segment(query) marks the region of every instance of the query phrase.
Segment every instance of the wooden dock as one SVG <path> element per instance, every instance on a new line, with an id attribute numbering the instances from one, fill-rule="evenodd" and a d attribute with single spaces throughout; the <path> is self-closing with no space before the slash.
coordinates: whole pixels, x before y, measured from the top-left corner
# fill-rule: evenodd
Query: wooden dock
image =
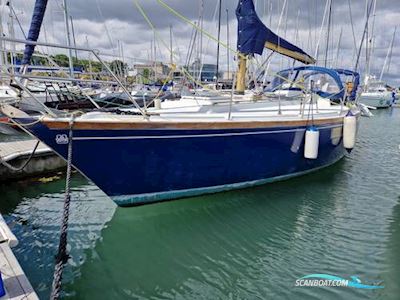
<path id="1" fill-rule="evenodd" d="M 25 299 L 34 300 L 39 299 L 12 251 L 11 247 L 15 246 L 19 243 L 8 227 L 0 213 L 0 270 L 6 294 L 6 295 L 0 298 L 1 299 L 9 299 L 20 300 Z"/>
<path id="2" fill-rule="evenodd" d="M 30 155 L 35 146 L 38 141 L 32 140 L 27 140 L 25 141 L 20 141 L 6 142 L 0 143 L 0 155 L 3 160 L 8 161 L 12 160 L 21 156 Z M 37 154 L 47 153 L 52 151 L 46 146 L 42 143 L 40 143 L 36 151 Z"/>
<path id="3" fill-rule="evenodd" d="M 55 171 L 65 166 L 64 160 L 56 155 L 53 151 L 44 144 L 40 143 L 30 163 L 21 171 L 15 171 L 8 168 L 0 163 L 0 181 L 3 181 L 13 179 L 22 179 L 28 177 L 36 176 Z M 36 140 L 28 140 L 24 141 L 4 142 L 0 143 L 0 159 L 12 165 L 17 167 L 23 164 L 29 157 L 33 151 L 37 142 Z"/>

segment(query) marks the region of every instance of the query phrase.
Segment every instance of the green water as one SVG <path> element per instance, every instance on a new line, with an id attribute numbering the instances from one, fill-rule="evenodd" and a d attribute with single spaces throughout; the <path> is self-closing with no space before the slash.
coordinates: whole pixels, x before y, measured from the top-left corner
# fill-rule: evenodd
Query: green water
<path id="1" fill-rule="evenodd" d="M 376 118 L 363 118 L 357 147 L 352 154 L 334 166 L 316 173 L 288 181 L 255 188 L 136 208 L 117 208 L 101 191 L 77 174 L 73 178 L 72 206 L 69 241 L 72 259 L 66 267 L 63 288 L 65 297 L 71 299 L 391 299 L 400 299 L 400 109 L 376 111 Z M 52 278 L 54 254 L 57 246 L 65 180 L 61 179 L 44 184 L 35 181 L 0 186 L 0 208 L 21 242 L 14 252 L 41 298 L 48 298 Z M 295 287 L 296 279 L 312 273 L 325 273 L 347 278 L 356 274 L 365 284 L 382 284 L 384 289 L 375 290 L 329 287 L 315 288 Z"/>

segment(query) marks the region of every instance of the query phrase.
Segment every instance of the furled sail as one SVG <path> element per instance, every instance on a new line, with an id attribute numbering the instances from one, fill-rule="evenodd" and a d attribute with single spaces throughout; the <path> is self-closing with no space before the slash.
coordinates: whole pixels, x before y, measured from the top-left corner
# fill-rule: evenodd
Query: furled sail
<path id="1" fill-rule="evenodd" d="M 257 54 L 261 55 L 263 53 L 263 49 L 266 48 L 304 63 L 307 64 L 315 64 L 315 59 L 296 46 L 281 38 L 265 26 L 259 18 L 255 10 L 253 0 L 240 0 L 236 12 L 238 23 L 238 51 L 244 54 Z"/>
<path id="2" fill-rule="evenodd" d="M 47 5 L 48 1 L 49 0 L 36 0 L 33 13 L 30 27 L 28 35 L 27 40 L 36 42 L 38 39 L 43 20 Z M 35 47 L 34 45 L 26 45 L 22 62 L 23 65 L 27 65 L 29 64 L 34 51 Z"/>

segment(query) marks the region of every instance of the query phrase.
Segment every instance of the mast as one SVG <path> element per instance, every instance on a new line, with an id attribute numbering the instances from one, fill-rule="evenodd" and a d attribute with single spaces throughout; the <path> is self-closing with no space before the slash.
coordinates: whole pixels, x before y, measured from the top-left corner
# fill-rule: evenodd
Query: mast
<path id="1" fill-rule="evenodd" d="M 93 72 L 91 59 L 92 59 L 90 50 L 88 53 L 88 57 L 89 69 L 91 79 L 93 80 Z M 89 43 L 88 37 L 86 34 L 86 45 L 88 49 L 90 48 Z"/>
<path id="2" fill-rule="evenodd" d="M 283 32 L 282 35 L 285 36 L 286 36 L 287 24 L 288 12 L 287 5 L 287 1 L 289 0 L 285 0 L 282 7 L 282 10 L 279 23 L 278 24 L 277 34 L 280 34 L 280 29 L 281 25 L 283 28 Z M 284 60 L 282 56 L 280 59 L 280 69 L 283 69 L 283 64 Z M 285 18 L 284 23 L 285 24 L 283 27 L 282 24 L 283 18 Z"/>
<path id="3" fill-rule="evenodd" d="M 364 28 L 364 30 L 360 45 L 358 51 L 356 62 L 354 69 L 355 72 L 357 72 L 361 55 L 362 48 L 364 43 L 364 41 L 366 38 L 368 43 L 368 38 L 365 37 L 368 37 L 368 27 L 370 14 L 374 0 L 371 0 L 371 2 L 369 5 L 369 9 L 367 6 L 366 21 Z M 368 3 L 368 0 L 367 1 Z"/>
<path id="4" fill-rule="evenodd" d="M 339 65 L 338 64 L 339 56 L 340 48 L 343 32 L 343 28 L 341 28 L 339 37 L 336 51 L 335 66 Z"/>
<path id="5" fill-rule="evenodd" d="M 73 77 L 74 75 L 73 63 L 72 58 L 71 39 L 70 29 L 69 22 L 68 10 L 67 5 L 67 0 L 63 0 L 64 14 L 65 23 L 66 27 L 67 39 L 67 43 L 68 47 L 71 47 L 68 49 L 69 55 L 69 68 L 70 76 Z"/>
<path id="6" fill-rule="evenodd" d="M 328 59 L 328 54 L 330 38 L 331 25 L 332 19 L 332 0 L 330 0 L 329 3 L 329 11 L 327 27 L 327 38 L 326 42 L 325 57 L 324 66 L 326 69 L 327 65 Z"/>
<path id="7" fill-rule="evenodd" d="M 366 41 L 365 39 L 366 46 L 366 50 L 365 48 L 366 54 L 366 66 L 365 77 L 366 75 L 365 81 L 367 81 L 367 76 L 369 77 L 369 40 L 369 23 L 370 9 L 372 9 L 368 7 L 368 1 L 367 4 L 366 8 L 367 12 L 366 13 L 367 17 L 366 32 Z M 373 2 L 373 0 L 371 0 L 371 5 Z"/>
<path id="8" fill-rule="evenodd" d="M 8 5 L 9 9 L 9 18 L 8 27 L 9 33 L 11 38 L 15 38 L 14 21 L 13 9 L 11 0 L 9 0 L 6 5 Z M 14 67 L 14 57 L 16 50 L 15 43 L 11 43 L 10 60 L 11 73 L 13 74 L 15 70 Z M 6 61 L 5 59 L 6 63 L 8 59 L 6 54 Z"/>
<path id="9" fill-rule="evenodd" d="M 124 49 L 124 45 L 122 41 L 120 42 L 121 46 L 120 45 L 121 49 L 121 53 L 122 65 L 123 77 L 125 80 L 125 84 L 126 82 L 127 77 L 126 79 L 126 77 L 128 73 L 126 67 L 125 60 Z"/>
<path id="10" fill-rule="evenodd" d="M 191 59 L 194 49 L 197 37 L 197 29 L 195 28 L 193 28 L 189 45 L 189 47 L 187 55 L 185 62 L 185 66 L 189 71 L 190 67 L 190 63 Z M 197 26 L 197 22 L 194 22 L 195 26 Z"/>
<path id="11" fill-rule="evenodd" d="M 315 56 L 317 61 L 319 61 L 319 53 L 321 38 L 322 35 L 325 22 L 326 15 L 328 10 L 330 0 L 327 0 L 326 3 L 325 7 L 322 21 L 318 38 L 316 46 Z"/>
<path id="12" fill-rule="evenodd" d="M 172 30 L 172 25 L 169 26 L 170 32 L 170 63 L 172 69 L 173 63 L 173 45 Z"/>
<path id="13" fill-rule="evenodd" d="M 244 56 L 244 54 L 239 53 L 239 64 L 237 76 L 236 93 L 239 94 L 243 94 L 245 93 L 246 83 L 247 60 L 248 60 L 247 56 Z"/>
<path id="14" fill-rule="evenodd" d="M 76 42 L 75 33 L 73 19 L 71 15 L 70 17 L 70 21 L 71 25 L 72 35 L 74 46 L 76 48 Z M 75 48 L 75 55 L 76 61 L 78 60 L 78 56 L 77 51 Z"/>
<path id="15" fill-rule="evenodd" d="M 388 49 L 387 56 L 386 54 L 385 60 L 380 76 L 379 81 L 382 81 L 385 69 L 387 64 L 388 64 L 388 66 L 387 70 L 389 70 L 390 65 L 391 57 L 393 53 L 393 48 L 396 34 L 397 30 L 397 25 L 394 30 L 394 31 L 390 46 Z M 389 65 L 388 63 L 389 60 Z"/>
<path id="16" fill-rule="evenodd" d="M 203 60 L 203 39 L 204 19 L 204 0 L 200 0 L 200 9 L 199 22 L 201 30 L 200 29 L 199 35 L 198 54 L 198 62 L 199 60 L 198 69 L 198 81 L 201 82 L 202 80 Z"/>
<path id="17" fill-rule="evenodd" d="M 281 24 L 283 19 L 283 17 L 286 7 L 287 0 L 285 0 L 283 4 L 283 5 L 280 15 L 277 27 L 277 33 L 279 36 Z"/>
<path id="18" fill-rule="evenodd" d="M 156 33 L 154 33 L 154 40 L 153 44 L 154 48 L 154 64 L 153 62 L 154 69 L 154 84 L 157 80 L 157 60 L 156 62 L 157 57 L 157 53 L 156 50 L 157 52 L 156 37 Z"/>
<path id="19" fill-rule="evenodd" d="M 121 47 L 120 40 L 117 40 L 117 50 L 116 63 L 117 61 L 115 68 L 116 75 L 120 77 L 122 80 L 122 68 L 119 62 L 123 61 L 121 59 Z"/>
<path id="20" fill-rule="evenodd" d="M 219 0 L 219 5 L 218 22 L 218 35 L 217 52 L 217 58 L 216 75 L 216 83 L 218 83 L 219 79 L 219 69 L 220 51 L 220 44 L 221 26 L 221 22 L 222 4 L 222 0 Z M 218 86 L 217 87 L 218 89 Z"/>
<path id="21" fill-rule="evenodd" d="M 0 43 L 1 52 L 0 55 L 0 70 L 2 71 L 5 66 L 5 54 L 6 56 L 5 49 L 5 44 L 3 40 L 1 40 Z M 0 35 L 3 36 L 3 30 L 2 19 L 2 15 L 0 12 Z M 0 82 L 1 83 L 2 83 L 2 79 Z M 0 3 L 1 5 L 1 1 Z"/>
<path id="22" fill-rule="evenodd" d="M 230 75 L 230 36 L 229 19 L 229 10 L 227 9 L 226 8 L 227 25 L 227 49 L 226 47 L 227 53 L 227 78 L 229 81 Z"/>
<path id="23" fill-rule="evenodd" d="M 373 55 L 374 49 L 374 45 L 375 39 L 374 32 L 375 28 L 376 12 L 377 0 L 374 0 L 373 13 L 372 23 L 370 36 L 369 43 L 369 48 L 368 59 L 368 63 L 367 68 L 368 66 L 368 72 L 367 74 L 371 73 L 370 72 L 373 61 L 371 59 Z"/>

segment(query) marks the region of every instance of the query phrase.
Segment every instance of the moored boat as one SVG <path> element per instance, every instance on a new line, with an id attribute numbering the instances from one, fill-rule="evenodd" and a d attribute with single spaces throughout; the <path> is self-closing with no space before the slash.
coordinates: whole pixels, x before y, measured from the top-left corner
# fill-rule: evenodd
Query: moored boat
<path id="1" fill-rule="evenodd" d="M 138 107 L 137 114 L 117 114 L 106 112 L 94 112 L 78 115 L 31 117 L 13 112 L 13 119 L 65 159 L 70 159 L 73 166 L 97 185 L 120 206 L 132 206 L 253 186 L 301 175 L 326 167 L 340 160 L 355 144 L 358 113 L 343 105 L 331 105 L 330 100 L 323 100 L 310 89 L 308 95 L 282 107 L 282 103 L 272 101 L 261 104 L 234 100 L 234 97 L 204 98 L 205 103 L 210 100 L 209 104 L 197 106 L 194 110 L 176 108 L 171 111 L 161 109 L 150 114 Z M 313 59 L 302 50 L 277 36 L 262 24 L 256 15 L 253 0 L 241 0 L 237 9 L 240 36 L 238 44 L 239 68 L 236 93 L 245 94 L 246 61 L 255 53 L 260 54 L 265 47 L 305 63 L 314 63 Z M 72 157 L 68 156 L 68 145 L 72 146 Z M 7 106 L 2 111 L 7 112 Z"/>
<path id="2" fill-rule="evenodd" d="M 376 80 L 372 77 L 368 79 L 363 91 L 360 96 L 359 99 L 360 102 L 368 106 L 379 108 L 387 108 L 392 106 L 395 102 L 395 98 L 393 92 L 388 90 L 384 82 Z"/>
<path id="3" fill-rule="evenodd" d="M 292 107 L 293 111 L 288 111 L 281 117 L 276 112 L 264 113 L 234 113 L 229 121 L 224 114 L 185 115 L 177 116 L 176 114 L 169 119 L 165 116 L 153 116 L 148 119 L 138 116 L 118 116 L 102 113 L 90 113 L 74 119 L 73 127 L 73 165 L 95 183 L 119 205 L 128 206 L 252 186 L 307 173 L 335 163 L 344 156 L 346 150 L 343 145 L 343 122 L 348 113 L 348 109 L 333 108 L 328 112 L 313 115 L 313 122 L 306 112 L 302 118 L 298 107 Z M 36 125 L 26 128 L 33 134 L 66 159 L 70 120 L 66 118 L 55 118 L 45 117 Z M 317 159 L 308 159 L 304 157 L 305 134 L 311 123 L 320 133 Z M 32 123 L 33 119 L 18 119 L 22 123 Z M 305 111 L 312 108 L 306 106 Z"/>

